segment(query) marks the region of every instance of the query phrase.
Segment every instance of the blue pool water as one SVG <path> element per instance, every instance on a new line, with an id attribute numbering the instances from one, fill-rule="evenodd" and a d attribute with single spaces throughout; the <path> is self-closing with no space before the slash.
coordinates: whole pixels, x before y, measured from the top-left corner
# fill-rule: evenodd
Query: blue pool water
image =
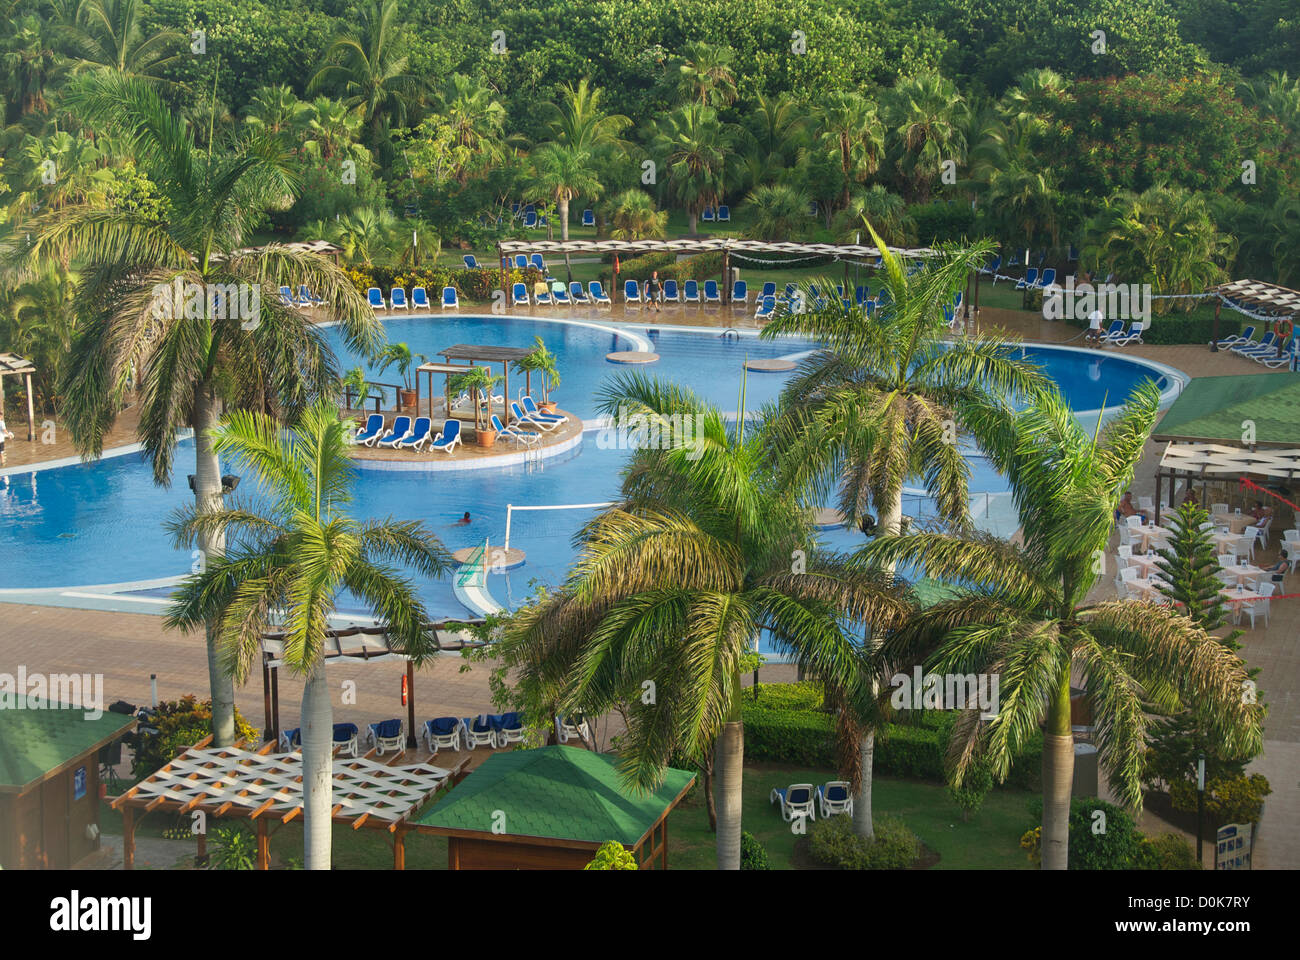
<path id="1" fill-rule="evenodd" d="M 154 486 L 149 466 L 137 453 L 37 472 L 14 472 L 0 481 L 0 588 L 43 588 L 131 582 L 184 575 L 190 571 L 191 555 L 174 549 L 160 527 L 168 512 L 191 499 L 184 476 L 192 470 L 191 442 L 177 452 L 176 483 L 166 490 Z M 723 340 L 716 333 L 637 327 L 596 329 L 517 318 L 400 319 L 389 323 L 390 339 L 407 341 L 415 352 L 429 354 L 453 344 L 527 345 L 538 334 L 558 356 L 563 380 L 556 397 L 564 408 L 588 419 L 595 414 L 594 394 L 608 375 L 629 369 L 605 362 L 607 352 L 638 348 L 630 333 L 650 339 L 661 361 L 640 370 L 683 382 L 725 410 L 735 410 L 744 359 L 795 354 L 810 348 L 805 341 L 770 343 L 751 337 Z M 595 432 L 588 432 L 581 446 L 564 455 L 530 464 L 452 473 L 361 471 L 353 513 L 363 517 L 393 516 L 424 520 L 451 549 L 504 540 L 507 505 L 595 503 L 616 497 L 625 451 L 599 448 Z M 574 556 L 571 537 L 593 510 L 514 513 L 511 543 L 527 553 L 525 566 L 489 578 L 488 591 L 504 605 L 513 606 L 529 596 L 533 581 L 555 583 L 562 579 Z M 1028 348 L 1028 356 L 1042 363 L 1078 411 L 1120 402 L 1151 370 L 1124 359 Z M 420 591 L 434 616 L 464 616 L 448 581 L 419 583 Z M 781 375 L 750 374 L 747 379 L 747 407 L 775 398 L 785 378 Z M 971 492 L 1002 491 L 1006 483 L 980 459 L 972 460 Z M 829 546 L 847 550 L 864 542 L 860 533 L 841 530 L 824 534 Z M 926 514 L 926 501 L 909 497 L 906 513 Z M 467 528 L 452 525 L 467 510 L 474 520 Z M 357 362 L 340 349 L 345 366 Z"/>

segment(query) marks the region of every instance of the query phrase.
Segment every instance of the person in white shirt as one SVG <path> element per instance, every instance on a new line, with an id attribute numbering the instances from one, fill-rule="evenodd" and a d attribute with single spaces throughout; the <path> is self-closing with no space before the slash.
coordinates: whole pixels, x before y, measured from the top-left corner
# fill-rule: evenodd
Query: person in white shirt
<path id="1" fill-rule="evenodd" d="M 1085 340 L 1094 341 L 1099 341 L 1102 336 L 1102 327 L 1104 319 L 1104 315 L 1100 309 L 1096 307 L 1089 315 L 1089 329 Z"/>

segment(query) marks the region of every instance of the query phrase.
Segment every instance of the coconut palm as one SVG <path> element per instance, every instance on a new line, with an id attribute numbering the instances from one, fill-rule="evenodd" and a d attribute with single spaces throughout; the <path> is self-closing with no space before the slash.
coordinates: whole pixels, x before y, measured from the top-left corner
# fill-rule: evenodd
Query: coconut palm
<path id="1" fill-rule="evenodd" d="M 1260 750 L 1263 707 L 1247 694 L 1248 671 L 1237 656 L 1182 613 L 1170 607 L 1130 601 L 1086 602 L 1085 597 L 1098 579 L 1120 496 L 1130 484 L 1159 409 L 1159 391 L 1149 380 L 1134 391 L 1125 407 L 1106 426 L 1085 430 L 1055 391 L 1044 391 L 1021 413 L 998 408 L 972 411 L 968 420 L 994 465 L 1008 477 L 1023 526 L 1015 543 L 969 532 L 884 535 L 862 550 L 863 562 L 887 564 L 907 560 L 923 566 L 928 575 L 959 585 L 955 596 L 918 613 L 883 643 L 882 650 L 896 662 L 916 662 L 928 652 L 927 669 L 942 674 L 998 676 L 1000 689 L 996 716 L 983 723 L 978 710 L 964 712 L 955 726 L 948 757 L 958 784 L 974 760 L 987 761 L 1001 780 L 1028 739 L 1043 728 L 1042 868 L 1065 869 L 1068 864 L 1068 829 L 1074 756 L 1071 728 L 1071 677 L 1082 677 L 1097 729 L 1099 757 L 1121 802 L 1139 810 L 1149 711 L 1164 713 L 1182 703 L 1197 703 L 1211 737 L 1231 754 Z"/>
<path id="2" fill-rule="evenodd" d="M 541 145 L 530 155 L 531 173 L 528 179 L 528 189 L 535 195 L 543 196 L 555 204 L 563 242 L 569 240 L 569 210 L 571 201 L 576 197 L 597 197 L 603 188 L 595 172 L 593 156 L 588 150 L 552 141 Z M 568 280 L 572 280 L 570 256 L 566 248 L 564 255 Z"/>
<path id="3" fill-rule="evenodd" d="M 891 192 L 881 184 L 875 184 L 870 189 L 855 191 L 851 197 L 848 206 L 837 215 L 833 227 L 838 242 L 860 242 L 865 223 L 869 221 L 888 245 L 903 247 L 913 246 L 916 238 L 916 228 L 902 197 Z"/>
<path id="4" fill-rule="evenodd" d="M 843 559 L 817 550 L 809 513 L 773 485 L 763 444 L 730 426 L 717 409 L 701 402 L 688 389 L 632 374 L 618 377 L 603 391 L 598 407 L 607 417 L 643 418 L 666 442 L 638 449 L 624 475 L 621 503 L 596 517 L 580 535 L 580 556 L 562 588 L 514 617 L 505 629 L 514 643 L 555 651 L 546 669 L 566 672 L 566 712 L 582 707 L 589 716 L 623 705 L 629 721 L 621 761 L 630 789 L 654 788 L 673 755 L 702 756 L 716 743 L 719 869 L 739 869 L 742 739 L 740 663 L 764 630 L 773 645 L 847 690 L 859 691 L 852 623 L 896 624 L 909 605 L 888 576 L 873 570 L 850 571 Z M 692 423 L 688 437 L 681 424 Z"/>
<path id="5" fill-rule="evenodd" d="M 894 142 L 894 151 L 905 187 L 912 199 L 921 202 L 928 200 L 935 179 L 939 177 L 944 162 L 950 160 L 959 165 L 965 160 L 967 145 L 964 131 L 968 113 L 965 103 L 953 83 L 935 72 L 927 71 L 899 80 L 886 98 L 886 113 Z"/>
<path id="6" fill-rule="evenodd" d="M 284 630 L 284 664 L 305 677 L 301 714 L 305 867 L 309 869 L 330 870 L 332 813 L 332 706 L 324 659 L 327 629 L 338 597 L 345 591 L 368 607 L 394 647 L 418 663 L 437 650 L 423 606 L 400 569 L 406 567 L 425 577 L 438 577 L 452 567 L 451 558 L 436 537 L 418 521 L 359 521 L 348 514 L 355 471 L 335 402 L 326 399 L 309 407 L 289 433 L 274 418 L 249 411 L 232 412 L 211 434 L 214 450 L 257 479 L 261 496 L 258 501 L 214 511 L 184 510 L 169 524 L 178 544 L 187 548 L 218 536 L 229 540 L 229 551 L 183 581 L 172 597 L 165 624 L 188 631 L 215 623 L 221 667 L 243 684 L 261 657 L 261 637 L 271 629 Z"/>
<path id="7" fill-rule="evenodd" d="M 843 177 L 842 205 L 848 207 L 853 184 L 860 184 L 877 171 L 883 157 L 885 145 L 885 128 L 878 112 L 877 105 L 855 91 L 829 94 L 815 104 L 812 120 L 812 127 L 817 138 L 817 148 L 830 153 L 839 163 Z"/>
<path id="8" fill-rule="evenodd" d="M 845 309 L 836 297 L 821 305 L 807 289 L 802 298 L 808 309 L 780 314 L 760 334 L 766 339 L 797 332 L 825 345 L 803 360 L 781 395 L 781 410 L 769 426 L 769 442 L 779 484 L 815 506 L 838 496 L 838 505 L 851 526 L 859 525 L 869 507 L 875 509 L 881 532 L 897 533 L 901 524 L 903 486 L 912 478 L 919 480 L 935 501 L 939 515 L 960 521 L 968 515 L 969 466 L 960 445 L 963 420 L 977 410 L 1002 408 L 1010 396 L 1032 394 L 1045 384 L 1040 372 L 1012 355 L 1012 344 L 1000 337 L 943 339 L 948 327 L 941 309 L 992 248 L 986 241 L 963 249 L 945 248 L 941 258 L 910 276 L 869 223 L 865 224 L 883 257 L 883 289 L 889 295 L 867 323 L 860 308 Z M 870 794 L 875 729 L 865 719 L 862 746 L 862 786 L 855 807 L 855 827 L 865 837 L 873 834 Z"/>
<path id="9" fill-rule="evenodd" d="M 729 165 L 734 158 L 730 150 L 734 137 L 731 125 L 722 123 L 713 107 L 692 103 L 683 106 L 661 118 L 656 124 L 652 147 L 654 155 L 661 158 L 666 171 L 667 190 L 687 212 L 690 233 L 696 233 L 700 212 L 717 203 L 722 194 Z"/>
<path id="10" fill-rule="evenodd" d="M 751 182 L 755 187 L 772 183 L 782 172 L 794 166 L 808 123 L 806 111 L 794 98 L 784 93 L 771 98 L 761 94 L 756 97 L 754 106 L 747 116 L 742 136 L 747 165 L 751 174 Z"/>
<path id="11" fill-rule="evenodd" d="M 70 56 L 76 70 L 108 68 L 120 73 L 152 78 L 156 82 L 161 75 L 178 61 L 186 39 L 185 33 L 173 28 L 160 29 L 146 36 L 143 23 L 147 8 L 138 0 L 83 0 L 77 7 L 75 21 L 60 30 L 64 48 Z"/>
<path id="12" fill-rule="evenodd" d="M 588 78 L 582 78 L 576 86 L 565 83 L 561 85 L 558 102 L 549 102 L 543 105 L 552 139 L 556 142 L 595 154 L 609 147 L 627 148 L 628 144 L 621 137 L 622 132 L 632 125 L 630 118 L 619 114 L 609 114 L 601 107 L 602 91 L 599 87 L 592 87 Z"/>
<path id="13" fill-rule="evenodd" d="M 439 95 L 435 123 L 446 130 L 450 152 L 455 158 L 452 165 L 458 182 L 464 186 L 472 171 L 485 169 L 502 163 L 522 141 L 517 135 L 504 133 L 508 114 L 492 88 L 479 80 L 462 74 L 453 74 L 445 83 Z"/>
<path id="14" fill-rule="evenodd" d="M 653 197 L 639 189 L 632 188 L 622 192 L 613 198 L 608 207 L 609 234 L 613 239 L 630 240 L 663 238 L 666 234 L 668 211 L 656 211 Z"/>
<path id="15" fill-rule="evenodd" d="M 80 454 L 96 457 L 131 388 L 139 389 L 139 434 L 158 485 L 170 483 L 179 436 L 188 427 L 194 430 L 194 495 L 198 512 L 219 511 L 223 502 L 222 470 L 209 434 L 224 407 L 272 408 L 292 420 L 312 397 L 332 387 L 334 358 L 319 329 L 278 299 L 279 284 L 306 283 L 323 299 L 325 315 L 339 322 L 348 343 L 368 355 L 383 342 L 383 329 L 344 272 L 325 256 L 292 251 L 276 244 L 253 250 L 242 249 L 267 208 L 284 204 L 297 188 L 278 144 L 251 140 L 232 153 L 197 150 L 190 133 L 146 80 L 105 72 L 89 75 L 64 92 L 65 102 L 90 126 L 127 139 L 140 170 L 157 186 L 172 213 L 166 223 L 133 210 L 84 205 L 68 207 L 38 224 L 25 262 L 38 264 L 50 256 L 69 256 L 84 265 L 77 303 L 79 329 L 62 386 L 67 423 Z M 234 687 L 218 662 L 214 624 L 208 634 L 209 677 L 212 690 L 214 743 L 228 745 L 234 737 Z M 201 549 L 210 561 L 224 548 L 218 531 L 201 536 Z M 180 284 L 180 300 L 170 295 Z"/>

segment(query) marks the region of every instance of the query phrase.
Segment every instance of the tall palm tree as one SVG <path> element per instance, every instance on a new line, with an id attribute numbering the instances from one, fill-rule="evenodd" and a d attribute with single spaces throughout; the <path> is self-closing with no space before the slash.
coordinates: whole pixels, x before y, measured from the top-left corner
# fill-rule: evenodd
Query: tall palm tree
<path id="1" fill-rule="evenodd" d="M 910 276 L 869 222 L 865 224 L 883 257 L 883 288 L 890 295 L 867 323 L 860 308 L 844 309 L 835 296 L 820 308 L 810 291 L 803 296 L 810 309 L 778 315 L 762 332 L 764 339 L 794 333 L 814 338 L 824 346 L 807 357 L 782 392 L 779 412 L 769 426 L 769 440 L 779 484 L 815 506 L 838 496 L 838 505 L 851 526 L 859 525 L 868 507 L 874 508 L 881 532 L 896 535 L 901 525 L 903 487 L 909 479 L 918 478 L 935 502 L 940 515 L 961 521 L 968 516 L 969 465 L 959 445 L 965 419 L 981 409 L 1001 409 L 1012 395 L 1031 395 L 1046 383 L 1038 371 L 1012 355 L 1011 344 L 1000 337 L 943 339 L 948 327 L 941 309 L 992 248 L 986 241 L 963 249 L 947 248 L 939 260 Z M 855 827 L 864 837 L 873 835 L 870 795 L 875 729 L 864 721 L 859 802 L 855 802 Z"/>
<path id="2" fill-rule="evenodd" d="M 733 68 L 735 57 L 734 51 L 730 47 L 693 42 L 684 47 L 682 55 L 675 65 L 677 101 L 682 104 L 697 103 L 702 106 L 727 106 L 735 100 L 737 93 Z"/>
<path id="3" fill-rule="evenodd" d="M 902 197 L 890 191 L 881 184 L 874 184 L 870 189 L 854 191 L 847 207 L 837 215 L 833 227 L 838 242 L 859 242 L 864 226 L 864 221 L 869 222 L 886 242 L 893 246 L 905 247 L 914 245 L 916 228 Z"/>
<path id="4" fill-rule="evenodd" d="M 730 148 L 735 138 L 731 126 L 722 122 L 713 107 L 692 103 L 683 106 L 661 118 L 655 125 L 652 149 L 666 167 L 668 191 L 687 212 L 690 234 L 697 232 L 698 218 L 703 210 L 714 205 L 722 194 L 729 165 L 733 160 Z"/>
<path id="5" fill-rule="evenodd" d="M 329 87 L 339 89 L 349 106 L 358 110 L 370 131 L 369 146 L 374 151 L 384 145 L 386 132 L 390 127 L 404 125 L 409 108 L 424 86 L 420 78 L 409 72 L 409 58 L 403 51 L 402 28 L 397 0 L 371 0 L 358 13 L 358 29 L 340 34 L 327 48 L 319 68 L 310 81 L 309 91 L 317 91 Z"/>
<path id="6" fill-rule="evenodd" d="M 927 71 L 899 80 L 886 99 L 887 115 L 895 145 L 894 150 L 905 187 L 912 199 L 921 202 L 928 201 L 935 179 L 940 176 L 943 162 L 950 160 L 960 166 L 965 160 L 967 146 L 965 132 L 968 110 L 955 84 L 935 72 Z"/>
<path id="7" fill-rule="evenodd" d="M 754 106 L 747 116 L 742 136 L 744 149 L 751 172 L 753 186 L 769 185 L 783 172 L 795 164 L 808 122 L 806 109 L 787 93 L 771 97 L 760 94 L 756 97 Z"/>
<path id="8" fill-rule="evenodd" d="M 1166 713 L 1181 703 L 1197 703 L 1212 738 L 1232 753 L 1259 750 L 1264 707 L 1243 694 L 1249 677 L 1242 660 L 1182 613 L 1170 607 L 1130 601 L 1085 602 L 1100 573 L 1095 559 L 1106 551 L 1120 494 L 1129 486 L 1158 412 L 1160 392 L 1148 381 L 1134 391 L 1125 407 L 1106 426 L 1087 431 L 1054 391 L 1043 392 L 1020 414 L 998 408 L 973 412 L 969 420 L 995 466 L 1008 477 L 1023 526 L 1016 543 L 967 532 L 884 535 L 862 550 L 865 562 L 892 563 L 906 559 L 923 566 L 927 574 L 961 586 L 953 597 L 915 615 L 882 644 L 887 656 L 900 663 L 925 662 L 936 673 L 999 676 L 999 701 L 993 719 L 982 723 L 979 710 L 964 712 L 955 727 L 948 756 L 958 783 L 976 757 L 989 761 L 998 779 L 1005 778 L 1019 749 L 1043 727 L 1042 869 L 1066 869 L 1074 751 L 1071 723 L 1071 677 L 1082 676 L 1097 728 L 1099 756 L 1121 801 L 1139 809 L 1149 711 Z"/>
<path id="9" fill-rule="evenodd" d="M 287 84 L 260 87 L 253 94 L 244 110 L 244 120 L 249 126 L 272 136 L 286 134 L 303 126 L 312 110 L 312 106 L 300 100 Z"/>
<path id="10" fill-rule="evenodd" d="M 591 86 L 588 78 L 582 78 L 575 87 L 567 83 L 561 85 L 558 102 L 549 102 L 543 105 L 552 139 L 564 145 L 596 154 L 603 149 L 613 147 L 626 148 L 627 144 L 621 137 L 623 131 L 632 125 L 632 121 L 624 115 L 607 113 L 601 106 L 602 88 Z"/>
<path id="11" fill-rule="evenodd" d="M 349 344 L 371 355 L 383 340 L 383 328 L 341 269 L 323 256 L 295 252 L 276 244 L 252 250 L 241 249 L 268 207 L 283 205 L 296 187 L 279 144 L 252 140 L 230 153 L 197 150 L 187 127 L 169 111 L 149 82 L 111 72 L 89 75 L 64 94 L 67 102 L 89 125 L 126 138 L 139 167 L 163 195 L 171 214 L 167 223 L 134 211 L 87 205 L 67 208 L 39 225 L 27 255 L 32 264 L 51 256 L 71 256 L 84 266 L 78 300 L 79 328 L 64 384 L 67 421 L 78 450 L 85 457 L 97 457 L 133 383 L 141 394 L 139 432 L 157 484 L 170 483 L 178 437 L 186 427 L 194 430 L 196 511 L 215 512 L 223 503 L 222 470 L 209 435 L 224 407 L 274 408 L 290 420 L 334 380 L 333 356 L 319 329 L 296 310 L 282 306 L 276 290 L 281 283 L 307 283 L 324 301 L 324 315 L 338 321 Z M 209 676 L 212 692 L 214 741 L 222 746 L 234 741 L 234 695 L 231 680 L 217 661 L 215 623 L 208 631 Z M 206 559 L 219 557 L 224 546 L 217 530 L 200 537 Z M 255 317 L 232 316 L 235 298 L 258 310 Z M 180 284 L 185 304 L 161 296 Z"/>
<path id="12" fill-rule="evenodd" d="M 889 577 L 873 570 L 850 571 L 843 559 L 818 551 L 809 515 L 772 484 L 763 445 L 682 387 L 627 374 L 612 381 L 598 404 L 608 416 L 644 417 L 672 441 L 659 449 L 638 449 L 623 477 L 622 502 L 594 519 L 580 536 L 580 556 L 563 587 L 515 617 L 506 629 L 516 643 L 555 651 L 552 667 L 568 678 L 567 710 L 581 706 L 589 715 L 624 705 L 628 721 L 622 766 L 632 789 L 654 788 L 674 753 L 702 757 L 716 742 L 717 860 L 719 869 L 739 869 L 743 728 L 740 709 L 740 662 L 764 630 L 774 645 L 847 689 L 857 691 L 856 647 L 847 624 L 866 622 L 892 627 L 907 609 L 906 598 Z M 671 429 L 674 416 L 693 418 L 690 438 Z"/>
<path id="13" fill-rule="evenodd" d="M 82 0 L 77 7 L 75 21 L 61 30 L 65 50 L 69 53 L 77 70 L 106 68 L 120 73 L 152 78 L 156 83 L 164 71 L 178 61 L 186 38 L 182 31 L 172 28 L 159 29 L 146 36 L 143 25 L 146 9 L 140 0 Z"/>
<path id="14" fill-rule="evenodd" d="M 632 240 L 652 238 L 663 238 L 666 234 L 668 212 L 656 210 L 652 197 L 637 187 L 622 192 L 613 198 L 609 205 L 609 234 L 613 239 Z"/>
<path id="15" fill-rule="evenodd" d="M 815 104 L 812 122 L 819 148 L 832 154 L 840 165 L 844 181 L 842 205 L 848 207 L 853 183 L 861 184 L 879 168 L 885 150 L 885 128 L 876 104 L 854 91 L 829 94 Z"/>
<path id="16" fill-rule="evenodd" d="M 458 182 L 465 185 L 471 171 L 498 164 L 507 157 L 510 149 L 521 142 L 519 136 L 506 134 L 504 130 L 508 114 L 492 88 L 479 80 L 462 74 L 453 74 L 444 85 L 438 97 L 438 118 L 449 130 L 452 148 L 462 158 L 456 165 Z"/>
<path id="17" fill-rule="evenodd" d="M 439 576 L 452 567 L 451 558 L 436 537 L 418 521 L 360 521 L 347 514 L 355 471 L 336 402 L 324 399 L 306 410 L 295 428 L 286 434 L 277 419 L 249 411 L 236 411 L 211 433 L 214 450 L 256 477 L 265 501 L 214 511 L 184 510 L 170 524 L 179 546 L 189 547 L 215 536 L 228 539 L 232 548 L 201 572 L 187 577 L 171 598 L 166 625 L 190 631 L 215 622 L 221 665 L 242 684 L 261 657 L 261 637 L 270 629 L 283 629 L 285 665 L 306 678 L 301 709 L 305 867 L 327 871 L 331 866 L 332 706 L 324 659 L 326 635 L 338 595 L 346 590 L 368 607 L 394 647 L 418 663 L 438 649 L 425 625 L 426 613 L 410 582 L 397 572 L 407 566 L 426 578 Z"/>
<path id="18" fill-rule="evenodd" d="M 597 197 L 604 188 L 597 178 L 591 151 L 552 141 L 539 146 L 530 156 L 531 174 L 529 178 L 529 189 L 555 203 L 563 242 L 569 240 L 569 210 L 571 201 L 576 197 Z M 566 248 L 564 255 L 568 280 L 572 280 L 570 256 Z"/>

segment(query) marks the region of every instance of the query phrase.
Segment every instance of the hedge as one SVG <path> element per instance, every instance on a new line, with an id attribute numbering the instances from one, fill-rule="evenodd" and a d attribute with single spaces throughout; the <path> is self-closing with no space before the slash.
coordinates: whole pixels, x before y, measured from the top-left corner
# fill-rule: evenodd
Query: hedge
<path id="1" fill-rule="evenodd" d="M 812 681 L 786 684 L 759 684 L 757 703 L 748 689 L 743 697 L 742 714 L 745 727 L 745 752 L 747 759 L 835 768 L 834 715 L 822 709 L 823 699 L 820 686 Z M 886 724 L 877 732 L 874 759 L 875 773 L 945 782 L 944 759 L 956 714 L 952 712 L 922 712 L 904 722 Z M 1037 789 L 1041 782 L 1042 735 L 1036 732 L 1013 764 L 1005 785 L 1025 789 Z"/>
<path id="2" fill-rule="evenodd" d="M 397 286 L 408 290 L 417 286 L 423 286 L 429 294 L 431 301 L 440 300 L 442 289 L 447 286 L 455 287 L 460 297 L 474 301 L 490 301 L 497 290 L 501 289 L 501 270 L 491 268 L 472 269 L 439 267 L 399 267 L 367 265 L 348 269 L 348 274 L 357 290 L 364 294 L 369 287 L 379 287 L 386 295 L 391 288 Z M 530 294 L 535 283 L 544 279 L 542 272 L 532 266 L 522 270 L 516 268 L 509 271 L 506 286 L 518 282 L 526 283 Z"/>
<path id="3" fill-rule="evenodd" d="M 722 270 L 722 252 L 710 252 L 678 260 L 675 253 L 650 253 L 620 261 L 619 281 L 634 280 L 642 282 L 649 278 L 652 272 L 658 270 L 661 279 L 674 279 L 680 282 L 693 279 L 698 281 L 720 277 Z"/>

